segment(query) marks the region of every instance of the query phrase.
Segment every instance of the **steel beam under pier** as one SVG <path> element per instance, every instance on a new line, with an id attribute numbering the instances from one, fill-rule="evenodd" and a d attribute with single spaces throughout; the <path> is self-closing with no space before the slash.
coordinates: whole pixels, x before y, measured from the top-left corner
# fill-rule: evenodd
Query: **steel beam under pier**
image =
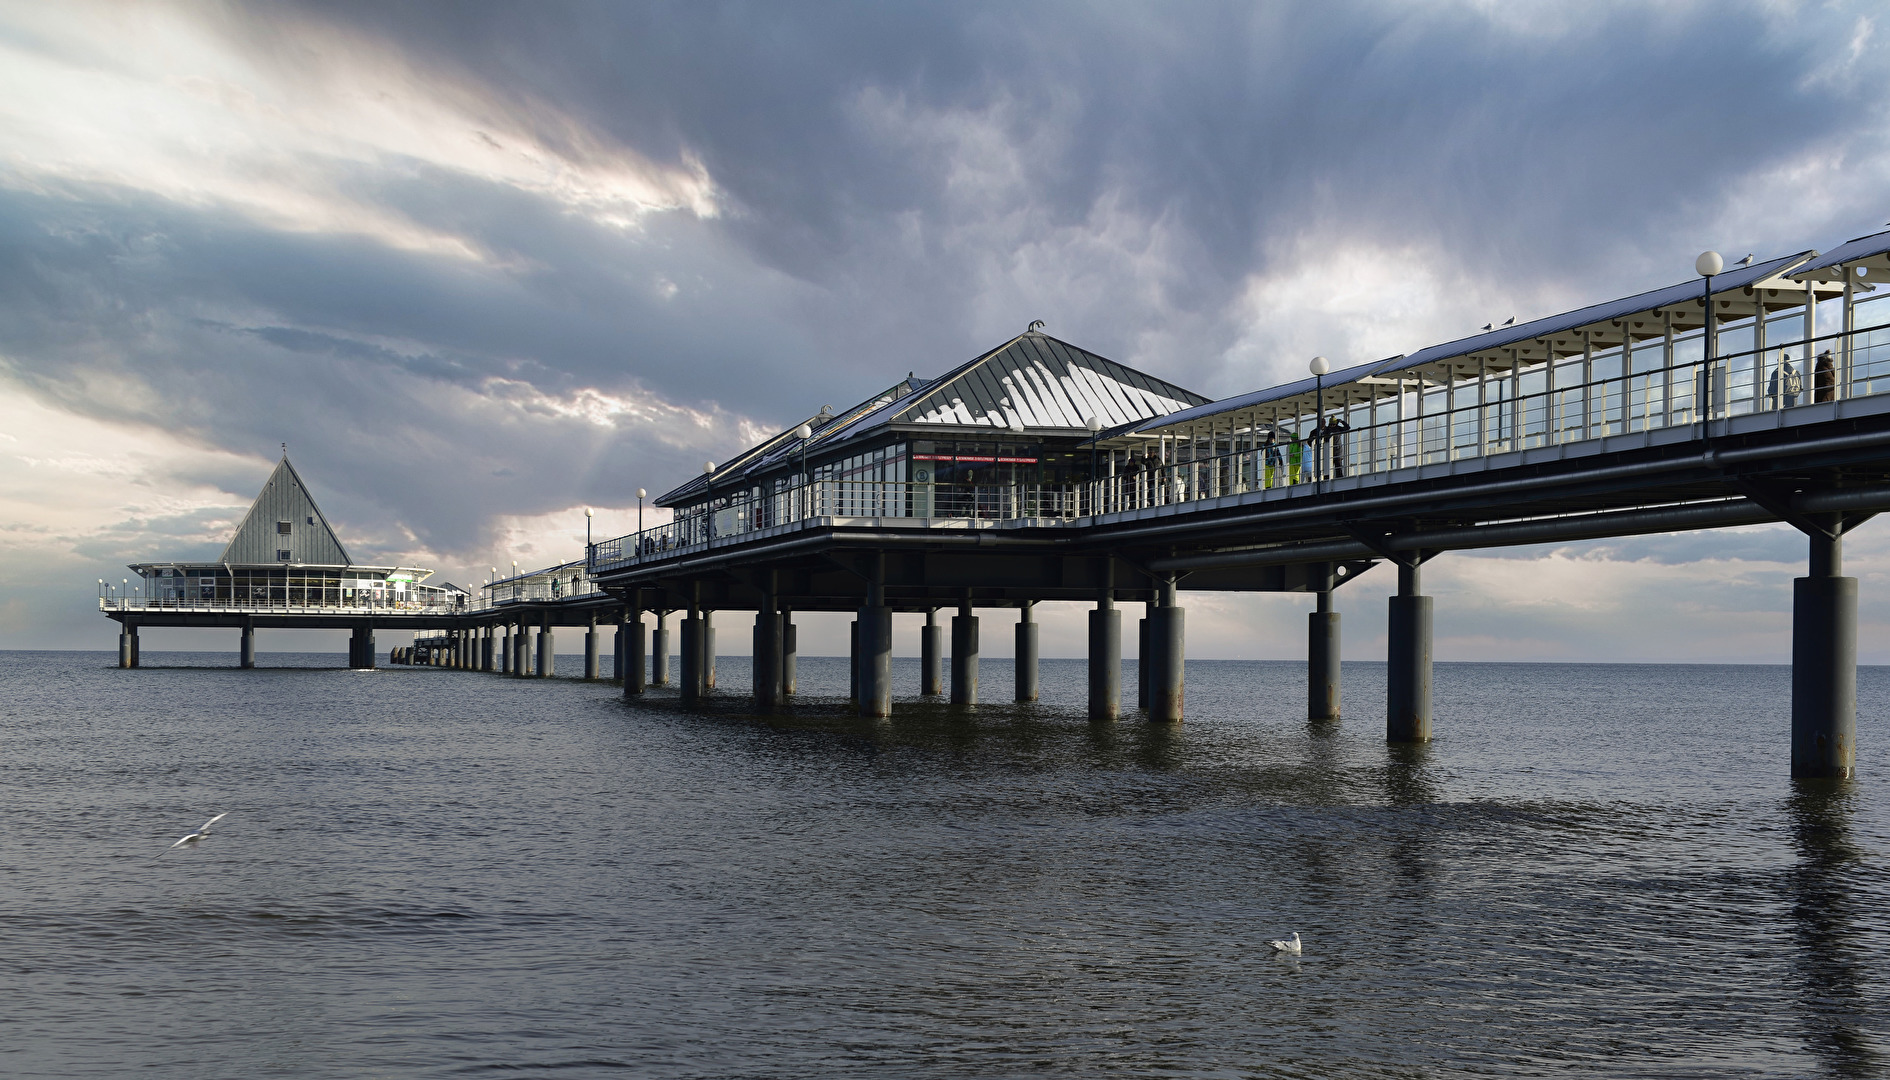
<path id="1" fill-rule="evenodd" d="M 239 666 L 243 669 L 254 669 L 256 656 L 254 626 L 245 624 L 240 633 L 239 656 Z M 358 655 L 351 657 L 351 667 L 358 667 Z"/>
<path id="2" fill-rule="evenodd" d="M 921 632 L 921 696 L 938 696 L 944 693 L 943 666 L 943 629 L 936 621 L 936 609 L 928 606 L 926 610 L 926 621 Z"/>
<path id="3" fill-rule="evenodd" d="M 1791 769 L 1793 778 L 1820 779 L 1849 779 L 1854 775 L 1856 738 L 1856 625 L 1858 579 L 1842 576 L 1842 535 L 1834 528 L 1831 533 L 1811 532 L 1808 575 L 1794 580 Z"/>
<path id="4" fill-rule="evenodd" d="M 1335 721 L 1340 718 L 1341 634 L 1340 614 L 1332 608 L 1332 589 L 1326 588 L 1317 592 L 1316 610 L 1309 615 L 1308 662 L 1308 718 L 1317 721 Z"/>
<path id="5" fill-rule="evenodd" d="M 1014 657 L 1014 700 L 1018 702 L 1037 701 L 1040 695 L 1039 676 L 1039 625 L 1032 620 L 1034 601 L 1025 601 L 1020 606 L 1019 620 L 1015 628 Z"/>
<path id="6" fill-rule="evenodd" d="M 1161 603 L 1150 612 L 1148 646 L 1152 656 L 1145 659 L 1149 664 L 1149 720 L 1157 722 L 1179 722 L 1183 719 L 1185 652 L 1185 610 L 1175 604 L 1175 578 L 1171 575 L 1159 582 L 1158 593 Z"/>
<path id="7" fill-rule="evenodd" d="M 967 597 L 960 602 L 959 614 L 952 618 L 951 681 L 951 704 L 976 705 L 978 693 L 979 619 L 972 614 L 971 600 Z"/>
<path id="8" fill-rule="evenodd" d="M 1399 593 L 1389 598 L 1387 674 L 1387 741 L 1393 743 L 1423 743 L 1431 740 L 1432 716 L 1432 597 L 1420 595 L 1423 553 L 1418 552 L 1399 562 Z"/>

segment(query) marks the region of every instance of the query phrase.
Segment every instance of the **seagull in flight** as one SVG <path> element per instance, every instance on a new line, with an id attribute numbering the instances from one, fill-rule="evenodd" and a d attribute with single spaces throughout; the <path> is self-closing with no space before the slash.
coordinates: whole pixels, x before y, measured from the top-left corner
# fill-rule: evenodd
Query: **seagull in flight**
<path id="1" fill-rule="evenodd" d="M 1302 951 L 1302 942 L 1299 934 L 1295 931 L 1289 940 L 1272 940 L 1267 943 L 1277 953 L 1293 955 L 1300 955 Z"/>
<path id="2" fill-rule="evenodd" d="M 226 816 L 229 812 L 222 812 L 210 819 L 198 830 L 181 838 L 164 851 L 159 853 L 157 858 L 180 847 L 193 847 L 209 833 L 211 826 Z"/>

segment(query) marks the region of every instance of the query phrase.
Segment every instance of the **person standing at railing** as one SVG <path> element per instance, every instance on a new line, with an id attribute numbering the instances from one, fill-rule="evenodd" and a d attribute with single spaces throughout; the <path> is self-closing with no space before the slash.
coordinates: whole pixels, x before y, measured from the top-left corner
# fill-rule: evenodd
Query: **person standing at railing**
<path id="1" fill-rule="evenodd" d="M 1820 403 L 1835 400 L 1836 377 L 1833 350 L 1827 349 L 1818 354 L 1815 362 L 1813 383 L 1814 393 L 1814 401 Z"/>
<path id="2" fill-rule="evenodd" d="M 1334 415 L 1327 420 L 1315 434 L 1324 439 L 1327 461 L 1325 470 L 1330 477 L 1341 477 L 1345 476 L 1346 448 L 1345 433 L 1350 431 L 1350 425 L 1340 416 Z"/>
<path id="3" fill-rule="evenodd" d="M 1798 397 L 1803 391 L 1803 382 L 1801 374 L 1793 367 L 1790 355 L 1782 353 L 1779 366 L 1772 371 L 1768 385 L 1768 395 L 1774 408 L 1790 408 L 1796 406 Z"/>
<path id="4" fill-rule="evenodd" d="M 1287 479 L 1287 484 L 1298 484 L 1301 480 L 1301 476 L 1305 445 L 1296 431 L 1288 434 L 1289 441 L 1286 449 Z"/>
<path id="5" fill-rule="evenodd" d="M 1282 455 L 1278 442 L 1279 430 L 1271 428 L 1267 431 L 1264 447 L 1265 471 L 1265 487 L 1270 488 L 1275 486 L 1284 467 Z"/>

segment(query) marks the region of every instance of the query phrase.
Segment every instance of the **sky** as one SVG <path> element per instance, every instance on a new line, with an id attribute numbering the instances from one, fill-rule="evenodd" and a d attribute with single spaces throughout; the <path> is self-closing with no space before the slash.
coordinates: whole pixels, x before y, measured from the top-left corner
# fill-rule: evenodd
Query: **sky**
<path id="1" fill-rule="evenodd" d="M 1832 246 L 1890 222 L 1890 134 L 1882 8 L 1870 3 L 1344 2 L 1304 3 L 188 4 L 0 1 L 0 649 L 114 647 L 93 595 L 131 561 L 215 557 L 286 445 L 358 562 L 421 565 L 475 586 L 494 567 L 546 565 L 581 555 L 587 506 L 602 537 L 634 528 L 639 486 L 656 494 L 818 408 L 861 400 L 910 371 L 935 376 L 1043 320 L 1059 338 L 1217 398 L 1300 376 L 1315 352 L 1342 366 L 1686 279 L 1700 250 L 1766 256 Z M 1428 566 L 1440 659 L 1784 662 L 1803 539 L 1779 527 L 1442 556 Z M 1308 597 L 1188 594 L 1191 657 L 1301 657 Z M 1848 570 L 1862 579 L 1861 659 L 1890 663 L 1890 526 L 1869 523 L 1851 535 Z M 1388 574 L 1376 570 L 1340 592 L 1349 657 L 1381 657 Z M 1082 609 L 1044 606 L 1044 654 L 1082 655 Z M 234 634 L 171 630 L 145 646 L 234 650 Z M 844 623 L 809 615 L 804 652 L 844 652 Z"/>

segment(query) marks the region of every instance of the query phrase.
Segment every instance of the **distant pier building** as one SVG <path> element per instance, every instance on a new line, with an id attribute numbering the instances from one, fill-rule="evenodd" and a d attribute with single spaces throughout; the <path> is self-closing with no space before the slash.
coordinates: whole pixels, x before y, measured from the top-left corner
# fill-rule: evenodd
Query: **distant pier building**
<path id="1" fill-rule="evenodd" d="M 239 628 L 241 665 L 250 668 L 255 662 L 254 630 L 260 626 L 354 630 L 350 654 L 351 667 L 374 666 L 373 630 L 378 626 L 423 629 L 443 624 L 467 608 L 468 594 L 456 586 L 427 584 L 432 571 L 421 567 L 357 565 L 285 453 L 219 557 L 213 561 L 174 561 L 131 564 L 139 586 L 123 593 L 103 584 L 99 601 L 106 614 L 121 623 L 120 666 L 138 667 L 140 626 Z"/>

